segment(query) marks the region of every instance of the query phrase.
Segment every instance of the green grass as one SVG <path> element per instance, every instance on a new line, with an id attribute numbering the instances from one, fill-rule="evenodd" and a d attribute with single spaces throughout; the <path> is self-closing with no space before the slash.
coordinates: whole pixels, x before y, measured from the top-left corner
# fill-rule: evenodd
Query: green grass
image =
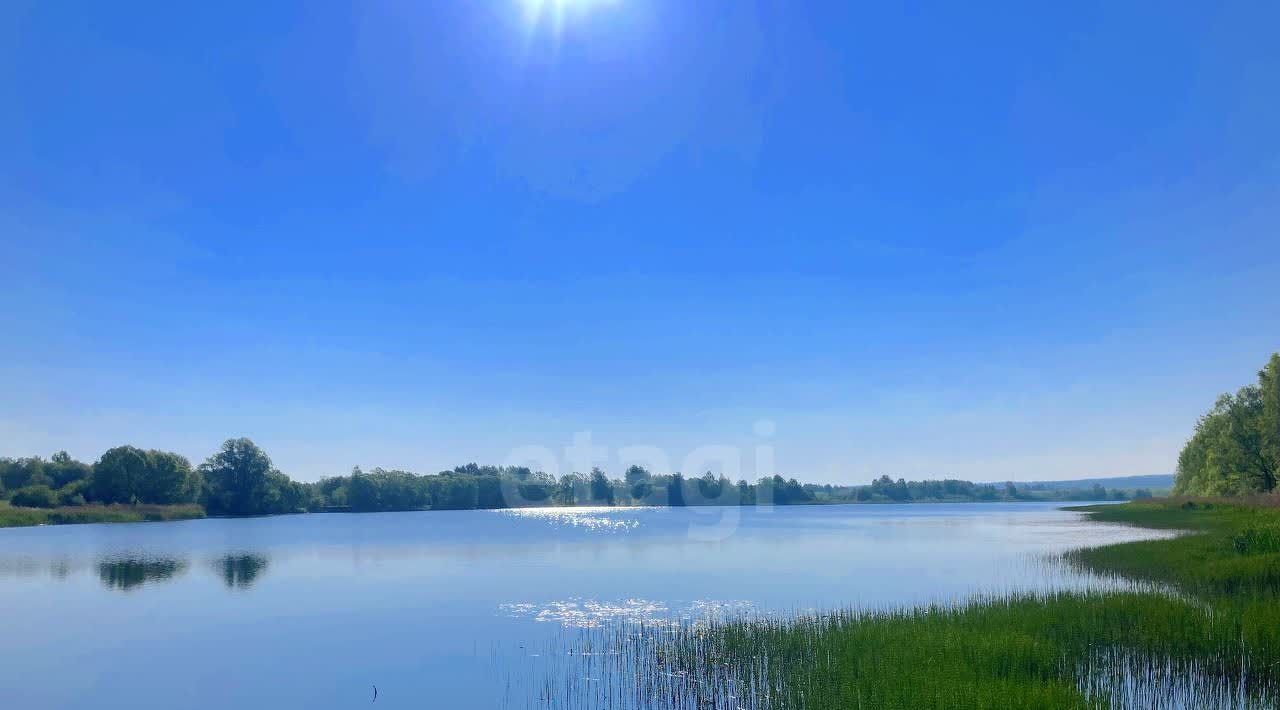
<path id="1" fill-rule="evenodd" d="M 766 643 L 754 642 L 749 651 L 768 654 L 781 670 L 776 682 L 786 690 L 776 705 L 784 707 L 841 708 L 1016 707 L 1090 707 L 1097 704 L 1078 687 L 1087 667 L 1098 663 L 1099 653 L 1166 662 L 1218 679 L 1240 679 L 1260 689 L 1275 687 L 1280 656 L 1280 553 L 1276 549 L 1280 510 L 1215 501 L 1177 501 L 1082 507 L 1094 520 L 1191 531 L 1180 537 L 1091 548 L 1068 553 L 1066 561 L 1086 570 L 1169 586 L 1175 593 L 1066 593 L 1049 596 L 981 600 L 953 608 L 929 608 L 869 615 L 840 614 L 813 621 L 752 627 L 752 622 L 732 623 L 715 629 L 718 642 L 731 651 L 762 632 Z"/>
<path id="2" fill-rule="evenodd" d="M 1280 550 L 1276 544 L 1280 539 L 1280 510 L 1227 504 L 1186 502 L 1131 503 L 1121 506 L 1102 506 L 1081 508 L 1097 521 L 1122 522 L 1156 528 L 1190 530 L 1192 534 L 1168 540 L 1146 541 L 1084 549 L 1068 554 L 1069 561 L 1083 568 L 1130 578 L 1167 584 L 1216 604 L 1230 604 L 1257 599 L 1280 602 Z"/>
<path id="3" fill-rule="evenodd" d="M 746 618 L 701 625 L 597 632 L 588 645 L 604 651 L 587 659 L 617 657 L 622 677 L 636 678 L 633 689 L 624 686 L 615 707 L 709 707 L 843 709 L 1183 707 L 1274 707 L 1280 683 L 1280 508 L 1220 501 L 1167 500 L 1080 508 L 1098 520 L 1189 531 L 1178 537 L 1084 549 L 1063 556 L 1078 568 L 1146 583 L 1150 591 L 1074 592 L 978 598 L 964 604 L 869 612 L 849 610 L 798 618 Z M 589 700 L 583 706 L 602 706 L 596 685 L 562 688 Z M 607 676 L 608 668 L 588 669 L 587 675 Z"/>
<path id="4" fill-rule="evenodd" d="M 192 519 L 205 517 L 205 510 L 200 505 L 101 505 L 67 506 L 47 509 L 16 507 L 0 500 L 0 528 L 25 526 L 94 523 L 139 522 Z"/>
<path id="5" fill-rule="evenodd" d="M 712 628 L 703 644 L 713 652 L 682 660 L 697 666 L 708 661 L 734 664 L 737 659 L 767 657 L 772 671 L 752 680 L 751 686 L 780 688 L 770 707 L 841 708 L 1066 708 L 1095 706 L 1076 686 L 1083 667 L 1101 662 L 1112 649 L 1123 648 L 1141 657 L 1205 659 L 1211 672 L 1233 677 L 1241 672 L 1234 622 L 1216 618 L 1189 604 L 1153 594 L 1118 593 L 1114 594 L 1068 594 L 987 599 L 956 607 L 927 607 L 865 615 L 847 612 L 796 621 L 735 622 Z"/>

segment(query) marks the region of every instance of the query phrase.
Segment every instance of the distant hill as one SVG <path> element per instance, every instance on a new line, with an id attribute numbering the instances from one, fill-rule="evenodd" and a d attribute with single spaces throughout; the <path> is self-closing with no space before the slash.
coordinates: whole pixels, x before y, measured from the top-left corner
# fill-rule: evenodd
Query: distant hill
<path id="1" fill-rule="evenodd" d="M 1174 474 L 1155 474 L 1134 476 L 1052 481 L 1012 481 L 1016 487 L 1031 490 L 1065 490 L 1085 488 L 1090 488 L 1096 484 L 1109 489 L 1131 489 L 1144 488 L 1154 491 L 1171 489 L 1174 483 Z"/>

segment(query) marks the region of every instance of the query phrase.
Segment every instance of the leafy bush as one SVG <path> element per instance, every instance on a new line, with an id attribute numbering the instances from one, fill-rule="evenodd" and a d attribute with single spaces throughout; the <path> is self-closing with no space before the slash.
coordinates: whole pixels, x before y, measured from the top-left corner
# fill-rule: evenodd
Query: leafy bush
<path id="1" fill-rule="evenodd" d="M 59 506 L 77 506 L 86 504 L 86 493 L 89 489 L 90 481 L 86 479 L 82 479 L 68 484 L 57 490 L 56 494 Z"/>
<path id="2" fill-rule="evenodd" d="M 35 485 L 21 488 L 14 492 L 11 501 L 14 506 L 36 508 L 52 508 L 58 505 L 57 495 L 46 485 Z"/>

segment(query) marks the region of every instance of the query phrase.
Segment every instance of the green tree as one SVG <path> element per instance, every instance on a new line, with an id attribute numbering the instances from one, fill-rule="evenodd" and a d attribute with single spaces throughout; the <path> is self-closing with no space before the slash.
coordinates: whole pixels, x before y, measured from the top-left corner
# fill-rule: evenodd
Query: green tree
<path id="1" fill-rule="evenodd" d="M 90 479 L 92 475 L 92 466 L 72 459 L 66 451 L 59 451 L 52 456 L 47 464 L 43 468 L 50 481 L 50 487 L 60 489 L 74 483 Z"/>
<path id="2" fill-rule="evenodd" d="M 691 480 L 700 504 L 720 503 L 725 481 L 716 477 L 711 471 L 706 471 L 702 476 Z"/>
<path id="3" fill-rule="evenodd" d="M 500 476 L 484 475 L 475 477 L 476 495 L 476 507 L 484 509 L 499 509 L 507 507 L 502 488 Z"/>
<path id="4" fill-rule="evenodd" d="M 348 506 L 349 479 L 342 476 L 323 477 L 315 486 L 319 501 L 318 507 L 326 505 L 335 506 Z"/>
<path id="5" fill-rule="evenodd" d="M 353 511 L 362 512 L 379 510 L 381 505 L 378 484 L 370 477 L 365 475 L 358 466 L 353 468 L 347 487 L 347 500 Z"/>
<path id="6" fill-rule="evenodd" d="M 210 513 L 218 515 L 251 515 L 282 511 L 278 479 L 271 475 L 276 472 L 268 455 L 248 438 L 227 439 L 219 452 L 210 457 L 199 469 L 204 478 L 206 507 Z"/>
<path id="7" fill-rule="evenodd" d="M 570 506 L 577 504 L 578 474 L 566 474 L 561 476 L 556 485 L 553 495 L 553 499 L 557 505 Z"/>
<path id="8" fill-rule="evenodd" d="M 905 480 L 901 478 L 895 483 L 888 475 L 883 475 L 872 482 L 872 493 L 881 495 L 897 502 L 903 502 L 910 499 L 910 490 Z M 781 485 L 781 477 L 775 476 L 775 486 Z M 795 502 L 789 500 L 785 502 Z"/>
<path id="9" fill-rule="evenodd" d="M 1194 433 L 1180 453 L 1174 490 L 1178 494 L 1201 495 L 1224 495 L 1274 491 L 1280 476 L 1280 354 L 1273 354 L 1267 364 L 1258 374 L 1258 383 L 1241 389 L 1234 395 L 1221 395 L 1212 410 L 1198 420 Z"/>
<path id="10" fill-rule="evenodd" d="M 1280 472 L 1280 353 L 1273 353 L 1267 364 L 1259 374 L 1259 386 L 1262 412 L 1260 425 L 1262 441 L 1262 454 L 1267 465 L 1272 473 Z"/>
<path id="11" fill-rule="evenodd" d="M 0 482 L 7 488 L 12 490 L 31 485 L 43 485 L 50 486 L 53 482 L 45 471 L 46 463 L 38 457 L 14 459 L 0 459 Z"/>
<path id="12" fill-rule="evenodd" d="M 812 501 L 813 497 L 795 478 L 790 478 L 785 482 L 786 500 L 787 504 L 797 504 L 806 503 Z M 903 499 L 909 499 L 910 495 L 905 480 L 899 479 L 897 487 L 901 492 Z"/>
<path id="13" fill-rule="evenodd" d="M 433 495 L 432 508 L 460 510 L 477 508 L 478 488 L 475 476 L 453 475 L 438 476 L 438 481 Z"/>
<path id="14" fill-rule="evenodd" d="M 140 502 L 160 504 L 176 504 L 193 502 L 198 498 L 200 490 L 200 476 L 192 467 L 188 459 L 176 453 L 152 450 L 145 453 L 146 468 L 137 486 L 137 498 Z"/>
<path id="15" fill-rule="evenodd" d="M 614 494 L 612 484 L 602 470 L 598 468 L 593 468 L 590 474 L 589 481 L 589 488 L 592 501 L 596 504 L 605 505 L 614 505 Z"/>
<path id="16" fill-rule="evenodd" d="M 94 465 L 92 493 L 95 500 L 105 503 L 117 503 L 132 504 L 137 502 L 143 479 L 147 475 L 148 463 L 148 453 L 134 446 L 125 445 L 112 448 L 106 451 Z"/>
<path id="17" fill-rule="evenodd" d="M 638 465 L 632 465 L 624 472 L 624 480 L 629 487 L 634 489 L 637 484 L 648 481 L 652 478 L 649 471 L 643 467 Z"/>
<path id="18" fill-rule="evenodd" d="M 200 491 L 199 476 L 186 458 L 174 453 L 155 450 L 145 451 L 133 446 L 119 446 L 106 451 L 92 469 L 92 483 L 88 491 L 92 499 L 106 503 L 141 503 L 174 504 L 196 501 Z M 55 461 L 50 466 L 56 466 L 56 479 L 70 481 L 61 487 L 70 496 L 77 492 L 68 490 L 80 479 L 74 468 L 77 462 Z"/>
<path id="19" fill-rule="evenodd" d="M 683 475 L 678 472 L 672 475 L 667 487 L 667 505 L 675 507 L 682 507 L 686 505 L 685 496 L 685 481 Z"/>
<path id="20" fill-rule="evenodd" d="M 654 494 L 655 488 L 650 480 L 640 480 L 633 484 L 630 489 L 630 495 L 633 501 L 638 504 L 646 503 Z"/>

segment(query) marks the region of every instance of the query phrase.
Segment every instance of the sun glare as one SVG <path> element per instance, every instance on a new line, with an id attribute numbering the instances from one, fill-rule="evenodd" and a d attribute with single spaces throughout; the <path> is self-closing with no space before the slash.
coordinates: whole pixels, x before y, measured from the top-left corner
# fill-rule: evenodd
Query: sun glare
<path id="1" fill-rule="evenodd" d="M 566 17 L 572 14 L 581 14 L 597 8 L 616 4 L 620 0 L 521 0 L 524 8 L 526 21 L 533 26 L 548 22 L 558 31 L 562 26 Z"/>

